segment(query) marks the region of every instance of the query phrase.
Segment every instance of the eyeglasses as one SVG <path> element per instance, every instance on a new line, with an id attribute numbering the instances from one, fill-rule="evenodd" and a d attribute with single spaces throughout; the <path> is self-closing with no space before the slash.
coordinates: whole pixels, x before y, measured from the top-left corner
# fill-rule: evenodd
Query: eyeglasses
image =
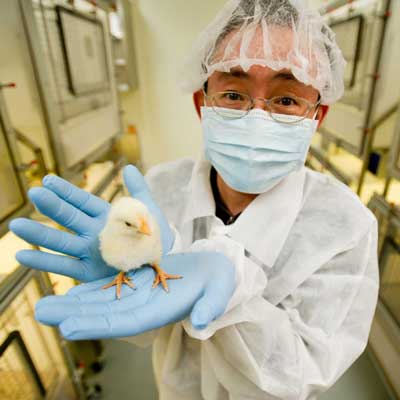
<path id="1" fill-rule="evenodd" d="M 276 96 L 269 99 L 259 98 L 254 98 L 247 94 L 235 91 L 227 91 L 219 92 L 209 95 L 203 91 L 206 99 L 212 107 L 215 113 L 227 119 L 238 119 L 243 117 L 248 114 L 250 110 L 254 108 L 256 99 L 264 102 L 266 109 L 270 114 L 271 118 L 279 122 L 291 124 L 300 122 L 307 117 L 311 110 L 315 108 L 317 112 L 320 101 L 316 103 L 312 103 L 302 98 L 292 95 Z"/>

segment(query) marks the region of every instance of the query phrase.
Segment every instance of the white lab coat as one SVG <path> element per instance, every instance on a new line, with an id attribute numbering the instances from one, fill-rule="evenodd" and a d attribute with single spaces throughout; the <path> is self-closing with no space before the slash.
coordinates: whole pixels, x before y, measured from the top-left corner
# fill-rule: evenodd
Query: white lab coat
<path id="1" fill-rule="evenodd" d="M 237 287 L 224 315 L 200 332 L 191 327 L 189 319 L 128 340 L 138 344 L 153 340 L 153 365 L 161 400 L 181 400 L 198 399 L 215 400 L 274 399 L 295 400 L 316 399 L 318 394 L 328 389 L 362 353 L 366 345 L 378 295 L 377 234 L 376 220 L 373 215 L 346 186 L 332 178 L 304 168 L 290 175 L 270 191 L 260 195 L 248 206 L 233 225 L 225 226 L 215 215 L 215 205 L 210 185 L 210 165 L 204 160 L 195 163 L 186 159 L 153 167 L 146 178 L 156 201 L 178 233 L 174 251 L 218 250 L 223 252 L 235 263 Z"/>

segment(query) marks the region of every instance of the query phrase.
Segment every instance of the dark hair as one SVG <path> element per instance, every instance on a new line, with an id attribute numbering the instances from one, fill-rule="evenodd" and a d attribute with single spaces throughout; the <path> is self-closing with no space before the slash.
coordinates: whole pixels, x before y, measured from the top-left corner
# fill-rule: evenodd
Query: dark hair
<path id="1" fill-rule="evenodd" d="M 299 15 L 297 9 L 291 4 L 291 0 L 241 0 L 238 6 L 233 12 L 232 17 L 226 24 L 217 38 L 214 45 L 214 49 L 217 49 L 219 45 L 227 35 L 239 28 L 240 28 L 244 21 L 251 23 L 254 18 L 257 17 L 256 12 L 258 11 L 265 15 L 265 22 L 273 21 L 274 24 L 280 26 L 288 26 L 290 27 L 297 24 Z M 204 72 L 207 73 L 206 67 L 203 63 L 202 67 Z M 257 4 L 260 9 L 257 9 Z"/>
<path id="2" fill-rule="evenodd" d="M 266 22 L 272 20 L 274 24 L 281 26 L 292 26 L 292 24 L 297 24 L 298 18 L 299 17 L 297 9 L 292 5 L 290 0 L 241 0 L 237 8 L 233 11 L 233 15 L 215 41 L 214 49 L 216 49 L 228 34 L 238 29 L 242 25 L 244 20 L 250 23 L 256 16 L 256 5 L 258 4 L 260 8 L 260 12 L 265 15 Z M 205 93 L 207 93 L 208 85 L 208 81 L 206 81 L 203 86 Z M 202 64 L 203 71 L 207 72 L 206 66 Z"/>
<path id="3" fill-rule="evenodd" d="M 226 25 L 216 40 L 215 47 L 230 33 L 241 26 L 244 20 L 247 20 L 250 24 L 256 16 L 256 5 L 259 5 L 260 9 L 259 11 L 264 15 L 267 23 L 272 20 L 274 24 L 281 26 L 290 26 L 293 24 L 297 24 L 299 15 L 297 9 L 292 5 L 290 0 L 241 0 L 238 6 L 234 11 L 231 20 Z"/>

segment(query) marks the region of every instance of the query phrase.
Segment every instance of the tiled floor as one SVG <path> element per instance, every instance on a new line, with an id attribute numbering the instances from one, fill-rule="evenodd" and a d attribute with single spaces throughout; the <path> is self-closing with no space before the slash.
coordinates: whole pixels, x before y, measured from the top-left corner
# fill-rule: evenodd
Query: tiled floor
<path id="1" fill-rule="evenodd" d="M 102 385 L 103 393 L 102 400 L 157 400 L 157 394 L 151 364 L 151 348 L 142 349 L 126 342 L 105 340 L 105 366 L 103 371 L 94 379 Z M 368 356 L 365 352 L 339 381 L 336 385 L 327 392 L 319 397 L 319 400 L 390 400 Z"/>

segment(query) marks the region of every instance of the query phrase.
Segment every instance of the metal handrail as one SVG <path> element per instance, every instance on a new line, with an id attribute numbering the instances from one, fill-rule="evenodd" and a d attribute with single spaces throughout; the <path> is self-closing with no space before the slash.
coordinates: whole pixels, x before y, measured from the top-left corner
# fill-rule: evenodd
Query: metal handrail
<path id="1" fill-rule="evenodd" d="M 19 331 L 15 330 L 9 334 L 5 340 L 0 346 L 0 359 L 5 351 L 15 342 L 16 342 L 22 354 L 32 373 L 33 378 L 39 389 L 40 393 L 44 398 L 46 394 L 46 390 L 43 384 L 39 374 L 35 366 L 27 348 L 21 335 Z"/>
<path id="2" fill-rule="evenodd" d="M 309 150 L 309 153 L 314 157 L 338 179 L 348 186 L 350 185 L 352 180 L 331 163 L 320 151 L 315 148 L 316 147 L 311 146 Z"/>
<path id="3" fill-rule="evenodd" d="M 91 192 L 93 194 L 99 197 L 114 178 L 119 172 L 122 167 L 126 164 L 126 162 L 124 158 L 119 158 L 114 164 L 110 172 L 109 171 L 106 175 Z"/>
<path id="4" fill-rule="evenodd" d="M 48 170 L 46 166 L 45 160 L 44 158 L 42 149 L 27 136 L 20 131 L 14 128 L 13 129 L 16 135 L 16 139 L 21 143 L 27 147 L 34 153 L 35 157 L 36 160 L 39 166 L 39 172 L 40 176 L 44 176 L 47 174 Z"/>
<path id="5" fill-rule="evenodd" d="M 32 280 L 30 279 L 37 277 L 41 284 L 41 272 L 20 265 L 17 269 L 0 284 L 0 316 L 4 311 L 10 305 L 21 292 L 26 285 Z M 78 399 L 83 400 L 87 398 L 84 387 L 78 372 L 77 371 L 69 350 L 68 350 L 66 341 L 57 335 L 60 341 L 60 347 L 66 362 L 70 376 L 75 385 L 75 390 L 77 391 Z M 52 290 L 51 293 L 44 293 L 47 294 L 53 294 Z"/>
<path id="6" fill-rule="evenodd" d="M 32 269 L 23 266 L 19 266 L 12 274 L 6 277 L 4 281 L 0 283 L 0 316 L 5 310 L 21 292 L 31 279 L 33 277 L 39 273 Z"/>

